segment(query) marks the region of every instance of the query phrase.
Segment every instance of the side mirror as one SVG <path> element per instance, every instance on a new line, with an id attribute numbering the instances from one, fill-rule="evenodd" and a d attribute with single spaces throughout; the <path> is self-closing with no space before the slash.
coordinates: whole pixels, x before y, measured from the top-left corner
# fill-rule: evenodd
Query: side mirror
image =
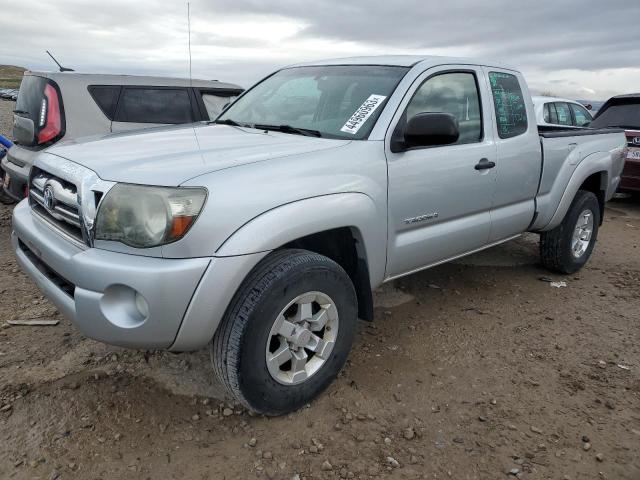
<path id="1" fill-rule="evenodd" d="M 404 129 L 402 150 L 414 147 L 444 145 L 455 143 L 459 137 L 459 125 L 455 116 L 448 113 L 419 113 L 412 117 L 407 123 Z"/>
<path id="2" fill-rule="evenodd" d="M 13 132 L 14 142 L 21 145 L 30 146 L 34 144 L 35 127 L 33 121 L 29 118 L 16 114 L 14 114 Z"/>

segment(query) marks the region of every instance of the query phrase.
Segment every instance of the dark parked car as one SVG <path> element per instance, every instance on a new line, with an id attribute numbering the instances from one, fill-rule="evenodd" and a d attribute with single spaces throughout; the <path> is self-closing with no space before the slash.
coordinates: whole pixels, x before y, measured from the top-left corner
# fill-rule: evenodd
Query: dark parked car
<path id="1" fill-rule="evenodd" d="M 18 93 L 18 89 L 14 89 L 4 88 L 0 90 L 0 98 L 7 100 L 11 100 L 15 101 L 17 98 Z"/>
<path id="2" fill-rule="evenodd" d="M 624 128 L 628 143 L 628 147 L 625 166 L 620 184 L 619 191 L 635 192 L 640 192 L 640 93 L 623 95 L 613 97 L 606 102 L 598 112 L 594 120 L 590 123 L 590 127 L 597 128 L 615 127 Z"/>

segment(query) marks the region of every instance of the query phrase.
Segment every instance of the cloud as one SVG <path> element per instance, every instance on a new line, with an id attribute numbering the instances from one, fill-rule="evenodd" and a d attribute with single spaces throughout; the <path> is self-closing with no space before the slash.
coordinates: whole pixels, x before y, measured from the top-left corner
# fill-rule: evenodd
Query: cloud
<path id="1" fill-rule="evenodd" d="M 415 53 L 489 57 L 501 60 L 521 68 L 535 89 L 563 90 L 567 94 L 597 97 L 640 89 L 637 83 L 639 66 L 633 59 L 640 58 L 640 3 L 636 0 L 540 0 L 536 2 L 515 2 L 508 0 L 449 0 L 445 2 L 371 0 L 367 1 L 317 0 L 313 2 L 248 0 L 195 0 L 191 3 L 193 71 L 195 76 L 233 81 L 248 85 L 270 71 L 282 65 L 327 57 L 392 53 Z M 186 3 L 155 0 L 85 2 L 78 0 L 26 0 L 4 8 L 0 23 L 0 62 L 39 68 L 53 68 L 43 51 L 50 48 L 63 63 L 86 71 L 166 74 L 183 76 L 188 73 Z"/>

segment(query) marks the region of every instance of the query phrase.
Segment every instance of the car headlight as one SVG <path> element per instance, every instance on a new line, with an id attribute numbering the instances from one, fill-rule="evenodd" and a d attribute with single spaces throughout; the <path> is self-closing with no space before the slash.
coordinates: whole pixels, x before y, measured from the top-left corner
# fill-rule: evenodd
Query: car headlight
<path id="1" fill-rule="evenodd" d="M 173 242 L 183 237 L 196 220 L 203 207 L 207 194 L 204 188 L 157 187 L 126 184 L 117 184 L 107 194 L 100 204 L 96 217 L 95 240 L 117 241 L 136 248 L 145 248 L 159 246 Z"/>

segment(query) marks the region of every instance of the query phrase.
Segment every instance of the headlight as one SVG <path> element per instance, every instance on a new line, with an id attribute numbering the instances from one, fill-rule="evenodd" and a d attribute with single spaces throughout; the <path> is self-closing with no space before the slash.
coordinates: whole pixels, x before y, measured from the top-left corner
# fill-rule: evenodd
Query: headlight
<path id="1" fill-rule="evenodd" d="M 96 218 L 95 239 L 121 242 L 132 247 L 145 248 L 162 245 L 173 242 L 183 237 L 195 221 L 203 207 L 206 197 L 206 190 L 202 188 L 179 188 L 143 186 L 127 184 L 117 184 L 107 194 L 100 205 Z"/>

